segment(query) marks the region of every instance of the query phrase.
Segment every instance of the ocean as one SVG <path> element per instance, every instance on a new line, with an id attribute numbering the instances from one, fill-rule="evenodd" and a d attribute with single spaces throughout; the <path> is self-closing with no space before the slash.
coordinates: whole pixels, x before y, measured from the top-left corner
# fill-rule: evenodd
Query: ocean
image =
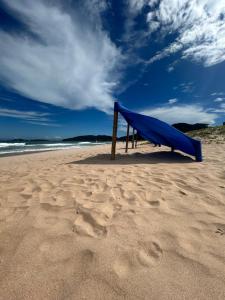
<path id="1" fill-rule="evenodd" d="M 52 142 L 44 141 L 36 142 L 30 141 L 32 142 L 0 142 L 0 156 L 3 155 L 9 155 L 27 153 L 43 151 L 50 151 L 66 149 L 80 149 L 85 147 L 89 147 L 99 145 L 105 144 L 107 143 L 89 142 L 62 142 L 56 141 Z"/>

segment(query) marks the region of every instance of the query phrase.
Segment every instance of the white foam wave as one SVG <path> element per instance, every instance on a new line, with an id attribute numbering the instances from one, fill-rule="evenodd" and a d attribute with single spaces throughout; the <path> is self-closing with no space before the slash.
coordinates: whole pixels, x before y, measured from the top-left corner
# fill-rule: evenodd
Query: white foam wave
<path id="1" fill-rule="evenodd" d="M 25 143 L 0 143 L 0 148 L 13 147 L 25 146 L 27 144 Z"/>
<path id="2" fill-rule="evenodd" d="M 102 145 L 107 143 L 104 142 L 80 142 L 77 144 L 82 145 Z"/>
<path id="3" fill-rule="evenodd" d="M 60 146 L 65 147 L 74 146 L 74 144 L 64 143 L 51 143 L 47 144 L 40 144 L 40 146 L 47 147 L 62 147 Z"/>
<path id="4" fill-rule="evenodd" d="M 67 150 L 77 148 L 75 149 L 79 149 L 82 147 L 76 146 L 73 146 L 69 147 L 63 147 L 47 148 L 30 149 L 22 149 L 3 151 L 0 152 L 0 155 L 5 154 L 14 154 L 19 153 L 36 152 L 52 151 L 57 150 Z"/>

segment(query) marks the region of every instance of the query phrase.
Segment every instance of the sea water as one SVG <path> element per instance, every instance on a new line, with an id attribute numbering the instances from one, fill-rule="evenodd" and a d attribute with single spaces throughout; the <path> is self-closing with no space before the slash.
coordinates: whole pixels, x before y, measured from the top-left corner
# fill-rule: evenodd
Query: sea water
<path id="1" fill-rule="evenodd" d="M 104 144 L 106 144 L 107 143 L 89 142 L 60 142 L 56 141 L 52 142 L 44 141 L 32 141 L 30 142 L 0 142 L 0 156 L 3 155 L 19 154 L 32 152 L 47 151 L 59 150 L 66 149 L 78 149 L 93 146 Z"/>

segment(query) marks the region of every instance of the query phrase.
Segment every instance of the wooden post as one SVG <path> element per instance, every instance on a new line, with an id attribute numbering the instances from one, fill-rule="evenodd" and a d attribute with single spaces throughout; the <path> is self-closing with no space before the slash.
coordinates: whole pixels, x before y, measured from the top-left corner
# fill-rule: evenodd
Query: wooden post
<path id="1" fill-rule="evenodd" d="M 113 126 L 112 141 L 111 157 L 111 160 L 115 160 L 116 148 L 117 135 L 118 119 L 118 111 L 117 109 L 116 111 L 114 107 L 114 114 Z"/>
<path id="2" fill-rule="evenodd" d="M 129 138 L 129 130 L 130 126 L 128 122 L 127 125 L 127 129 L 126 142 L 126 146 L 125 151 L 127 154 L 128 150 Z"/>
<path id="3" fill-rule="evenodd" d="M 132 149 L 134 149 L 134 128 L 133 128 L 132 141 Z"/>
<path id="4" fill-rule="evenodd" d="M 138 135 L 136 130 L 135 141 L 135 148 L 137 148 L 137 143 Z"/>

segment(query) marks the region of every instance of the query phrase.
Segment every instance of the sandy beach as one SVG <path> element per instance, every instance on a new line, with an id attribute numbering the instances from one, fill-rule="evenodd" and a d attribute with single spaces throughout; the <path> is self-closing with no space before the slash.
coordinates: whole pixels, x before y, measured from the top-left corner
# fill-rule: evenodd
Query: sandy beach
<path id="1" fill-rule="evenodd" d="M 92 299 L 156 299 L 225 299 L 225 144 L 203 144 L 204 162 L 198 164 L 190 157 L 177 153 L 171 153 L 167 147 L 155 148 L 150 145 L 141 145 L 136 149 L 129 151 L 129 155 L 124 154 L 124 144 L 118 144 L 116 161 L 110 161 L 110 145 L 98 146 L 86 149 L 58 151 L 0 158 L 0 299 Z"/>

